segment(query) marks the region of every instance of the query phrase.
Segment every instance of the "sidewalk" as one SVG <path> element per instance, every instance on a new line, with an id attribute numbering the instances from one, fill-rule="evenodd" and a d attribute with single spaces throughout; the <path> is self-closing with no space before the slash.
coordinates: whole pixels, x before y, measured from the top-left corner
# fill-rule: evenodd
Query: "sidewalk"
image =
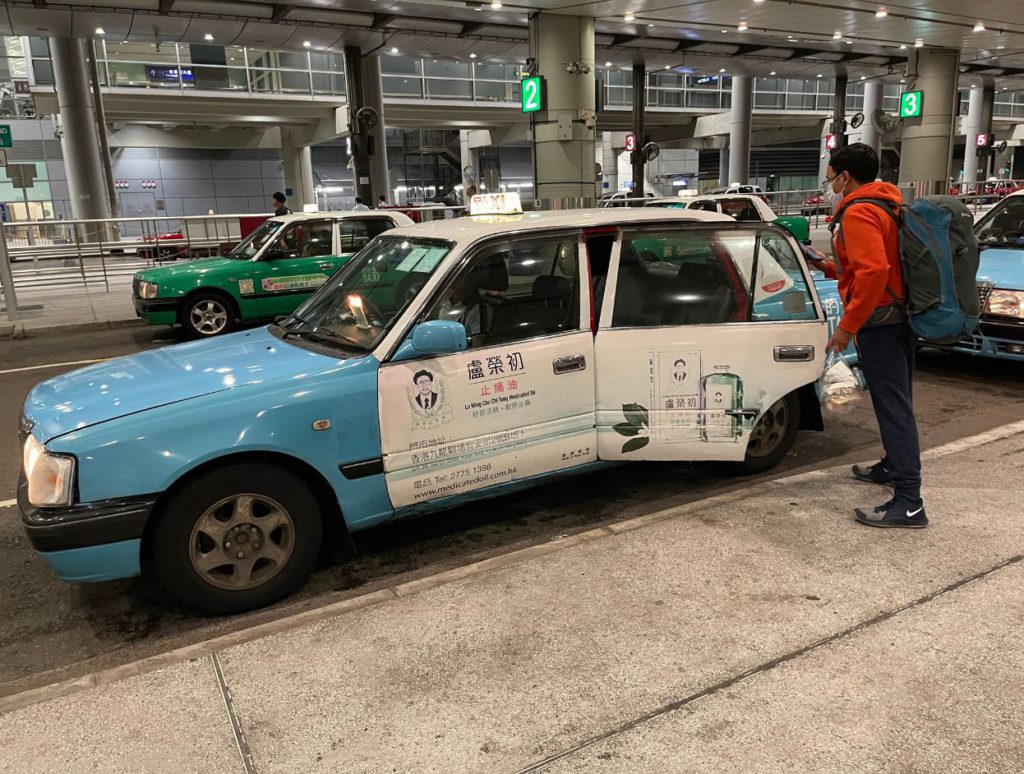
<path id="1" fill-rule="evenodd" d="M 879 504 L 887 490 L 849 480 L 846 469 L 799 475 L 578 535 L 287 620 L 63 685 L 0 700 L 0 771 L 467 772 L 1002 772 L 1019 770 L 1024 754 L 1024 522 L 1019 498 L 1024 475 L 1024 421 L 997 431 L 925 453 L 926 498 L 933 525 L 925 531 L 873 530 L 853 523 L 852 506 Z"/>
<path id="2" fill-rule="evenodd" d="M 100 326 L 115 325 L 139 320 L 134 309 L 131 292 L 132 277 L 112 276 L 109 281 L 109 292 L 102 281 L 85 286 L 54 288 L 17 288 L 19 312 L 17 321 L 11 323 L 8 318 L 5 304 L 0 304 L 4 311 L 0 312 L 0 337 L 23 336 L 27 332 L 60 326 Z"/>

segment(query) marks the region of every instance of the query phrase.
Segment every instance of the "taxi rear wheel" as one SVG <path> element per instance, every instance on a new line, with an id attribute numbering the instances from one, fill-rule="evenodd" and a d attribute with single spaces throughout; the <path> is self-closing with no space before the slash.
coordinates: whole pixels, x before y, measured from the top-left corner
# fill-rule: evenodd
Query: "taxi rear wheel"
<path id="1" fill-rule="evenodd" d="M 162 585 L 185 606 L 204 614 L 219 615 L 243 612 L 271 604 L 301 586 L 315 565 L 322 539 L 322 515 L 317 499 L 302 480 L 288 470 L 268 464 L 241 464 L 211 471 L 190 482 L 163 505 L 153 537 L 154 572 Z"/>
<path id="2" fill-rule="evenodd" d="M 800 403 L 796 393 L 790 393 L 763 412 L 751 433 L 744 460 L 740 463 L 735 463 L 734 470 L 740 474 L 754 474 L 764 472 L 773 468 L 785 457 L 792 447 L 800 424 Z"/>
<path id="3" fill-rule="evenodd" d="M 188 298 L 181 313 L 181 323 L 190 338 L 207 338 L 229 332 L 234 329 L 236 322 L 235 310 L 228 298 L 218 293 L 208 292 L 200 292 Z"/>

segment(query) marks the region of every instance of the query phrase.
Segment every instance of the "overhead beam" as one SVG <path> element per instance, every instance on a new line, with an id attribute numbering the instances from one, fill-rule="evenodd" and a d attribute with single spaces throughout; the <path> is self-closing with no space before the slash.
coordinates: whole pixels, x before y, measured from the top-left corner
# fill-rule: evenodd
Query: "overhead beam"
<path id="1" fill-rule="evenodd" d="M 767 50 L 772 47 L 756 44 L 740 44 L 733 55 L 745 55 L 760 51 Z"/>
<path id="2" fill-rule="evenodd" d="M 676 53 L 682 52 L 699 46 L 706 41 L 696 40 L 681 40 L 673 51 Z"/>
<path id="3" fill-rule="evenodd" d="M 612 40 L 609 44 L 609 47 L 618 47 L 641 39 L 642 36 L 636 35 L 630 35 L 621 34 L 617 35 L 614 35 Z"/>
<path id="4" fill-rule="evenodd" d="M 278 22 L 285 19 L 295 10 L 295 6 L 284 4 L 274 4 L 271 19 L 272 22 Z"/>
<path id="5" fill-rule="evenodd" d="M 160 15 L 168 15 L 172 11 L 175 4 L 176 0 L 159 0 L 158 11 Z"/>
<path id="6" fill-rule="evenodd" d="M 391 14 L 375 13 L 373 16 L 373 20 L 371 24 L 371 29 L 378 30 L 399 18 L 397 14 Z"/>
<path id="7" fill-rule="evenodd" d="M 851 62 L 878 57 L 874 54 L 870 54 L 851 52 L 846 52 L 841 57 L 839 61 L 844 62 Z"/>
<path id="8" fill-rule="evenodd" d="M 46 0 L 33 0 L 33 6 L 37 8 L 45 8 L 46 6 Z"/>
<path id="9" fill-rule="evenodd" d="M 798 48 L 793 50 L 787 58 L 788 60 L 803 58 L 826 52 L 816 49 Z"/>
<path id="10" fill-rule="evenodd" d="M 485 26 L 485 23 L 475 22 L 466 22 L 462 24 L 462 28 L 458 35 L 460 38 L 477 32 Z"/>

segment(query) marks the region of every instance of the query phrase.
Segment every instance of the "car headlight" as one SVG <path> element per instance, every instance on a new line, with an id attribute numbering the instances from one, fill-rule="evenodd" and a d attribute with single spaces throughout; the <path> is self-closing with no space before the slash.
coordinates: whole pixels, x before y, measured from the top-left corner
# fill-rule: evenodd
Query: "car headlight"
<path id="1" fill-rule="evenodd" d="M 158 293 L 158 284 L 145 281 L 140 281 L 138 285 L 138 293 L 140 298 L 145 299 L 152 299 L 157 297 Z"/>
<path id="2" fill-rule="evenodd" d="M 38 507 L 57 506 L 68 506 L 72 504 L 75 461 L 73 457 L 49 453 L 31 434 L 25 442 L 23 450 L 23 462 L 25 475 L 28 482 L 28 499 L 31 505 Z"/>
<path id="3" fill-rule="evenodd" d="M 988 296 L 984 311 L 989 314 L 1013 317 L 1024 318 L 1024 291 L 993 289 Z"/>

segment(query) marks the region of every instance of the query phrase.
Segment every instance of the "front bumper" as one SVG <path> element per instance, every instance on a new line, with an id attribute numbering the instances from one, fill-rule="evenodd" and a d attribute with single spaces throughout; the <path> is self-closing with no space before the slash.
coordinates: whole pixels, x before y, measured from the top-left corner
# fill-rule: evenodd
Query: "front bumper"
<path id="1" fill-rule="evenodd" d="M 156 495 L 114 499 L 54 508 L 37 508 L 28 503 L 28 486 L 23 474 L 19 480 L 17 498 L 24 528 L 31 543 L 36 550 L 43 553 L 81 549 L 141 539 L 145 526 L 156 500 Z"/>
<path id="2" fill-rule="evenodd" d="M 976 333 L 950 345 L 937 345 L 929 343 L 929 346 L 936 346 L 942 349 L 991 358 L 1024 361 L 1024 320 L 984 315 L 981 319 Z"/>
<path id="3" fill-rule="evenodd" d="M 177 322 L 180 303 L 180 299 L 142 299 L 137 296 L 133 295 L 133 302 L 137 316 L 152 324 L 164 324 L 171 325 Z"/>

